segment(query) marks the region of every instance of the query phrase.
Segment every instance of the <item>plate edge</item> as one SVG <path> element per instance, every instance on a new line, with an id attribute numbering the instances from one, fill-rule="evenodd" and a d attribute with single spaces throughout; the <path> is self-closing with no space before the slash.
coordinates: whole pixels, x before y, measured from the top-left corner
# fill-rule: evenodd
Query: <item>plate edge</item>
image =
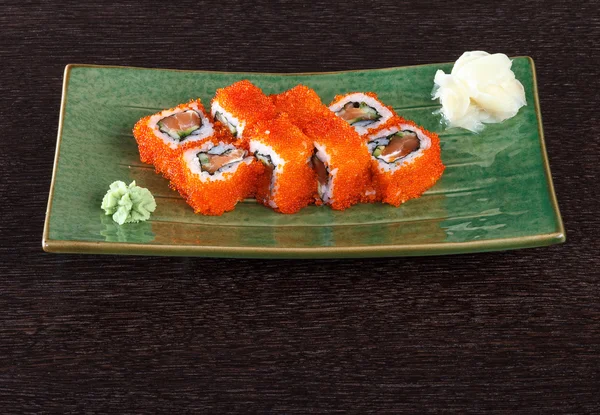
<path id="1" fill-rule="evenodd" d="M 529 61 L 531 68 L 533 83 L 533 90 L 535 109 L 538 116 L 538 132 L 546 179 L 546 183 L 550 196 L 550 200 L 558 227 L 556 231 L 562 236 L 562 242 L 566 242 L 566 234 L 558 203 L 558 201 L 554 187 L 547 150 L 545 142 L 545 138 L 542 120 L 542 115 L 539 97 L 536 66 L 533 58 L 529 56 L 524 56 Z"/>
<path id="2" fill-rule="evenodd" d="M 237 258 L 265 258 L 276 259 L 295 258 L 299 259 L 381 257 L 404 256 L 419 256 L 457 254 L 508 250 L 539 247 L 562 243 L 566 240 L 563 233 L 556 232 L 552 233 L 512 238 L 492 239 L 484 241 L 452 242 L 432 244 L 421 244 L 401 246 L 396 245 L 382 246 L 352 247 L 291 248 L 231 247 L 189 245 L 158 245 L 118 243 L 97 241 L 91 242 L 60 240 L 44 240 L 44 251 L 54 253 L 109 254 L 172 256 L 187 256 Z"/>
<path id="3" fill-rule="evenodd" d="M 153 68 L 122 65 L 102 65 L 96 64 L 74 63 L 68 64 L 67 67 L 75 68 L 79 67 L 84 68 L 98 68 L 129 69 L 146 70 L 159 71 L 182 72 L 204 73 L 213 74 L 232 74 L 267 75 L 288 76 L 311 75 L 320 75 L 339 74 L 357 72 L 363 72 L 380 71 L 427 66 L 452 64 L 455 62 L 437 62 L 435 63 L 427 63 L 411 65 L 397 66 L 378 68 L 352 69 L 333 71 L 307 72 L 255 72 L 233 71 L 219 71 L 195 69 L 182 69 L 160 68 Z M 530 56 L 523 55 L 508 57 L 511 59 L 519 59 L 523 58 L 532 60 Z"/>
<path id="4" fill-rule="evenodd" d="M 63 78 L 62 92 L 58 126 L 57 133 L 56 146 L 51 180 L 45 217 L 42 239 L 42 249 L 48 252 L 47 249 L 49 238 L 49 232 L 52 204 L 54 193 L 54 187 L 56 182 L 56 178 L 59 156 L 60 158 L 60 148 L 62 140 L 62 134 L 64 122 L 64 117 L 66 106 L 68 85 L 71 71 L 75 65 L 69 64 L 65 66 Z"/>
<path id="5" fill-rule="evenodd" d="M 537 79 L 534 60 L 529 56 L 517 56 L 510 59 L 525 58 L 530 62 L 533 80 L 533 91 L 535 107 L 538 117 L 538 131 L 547 183 L 558 228 L 557 232 L 523 237 L 464 242 L 402 246 L 388 246 L 321 248 L 317 250 L 313 248 L 280 248 L 232 247 L 161 245 L 55 240 L 49 239 L 49 230 L 54 188 L 61 145 L 68 86 L 71 70 L 76 67 L 122 68 L 184 72 L 231 73 L 237 72 L 228 72 L 193 70 L 183 70 L 83 64 L 69 64 L 65 67 L 54 163 L 42 238 L 42 247 L 44 251 L 52 253 L 77 253 L 198 256 L 223 257 L 292 258 L 325 258 L 435 255 L 469 253 L 526 248 L 551 245 L 565 242 L 566 238 L 554 188 L 545 143 L 538 92 Z M 341 71 L 308 73 L 254 73 L 257 74 L 288 75 L 313 75 L 377 70 L 379 69 L 362 69 Z M 417 65 L 383 68 L 379 70 L 444 64 L 434 63 Z"/>

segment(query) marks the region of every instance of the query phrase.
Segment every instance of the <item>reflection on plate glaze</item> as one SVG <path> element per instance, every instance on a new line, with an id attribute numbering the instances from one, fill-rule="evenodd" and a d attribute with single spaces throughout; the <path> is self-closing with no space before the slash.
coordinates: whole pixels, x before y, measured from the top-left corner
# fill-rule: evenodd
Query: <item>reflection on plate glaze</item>
<path id="1" fill-rule="evenodd" d="M 445 210 L 445 194 L 426 194 L 422 197 L 411 201 L 397 208 L 382 204 L 356 205 L 343 212 L 312 206 L 308 207 L 293 215 L 286 215 L 273 213 L 266 215 L 255 214 L 254 209 L 264 212 L 264 208 L 253 200 L 242 201 L 244 207 L 219 217 L 217 223 L 190 222 L 187 217 L 187 208 L 182 202 L 181 217 L 173 216 L 173 212 L 168 212 L 175 221 L 164 220 L 157 214 L 151 222 L 153 231 L 156 235 L 154 243 L 162 243 L 186 245 L 202 245 L 210 241 L 211 246 L 237 246 L 243 243 L 254 243 L 262 246 L 284 248 L 321 246 L 326 247 L 353 246 L 359 241 L 366 246 L 381 245 L 443 242 L 447 235 L 440 225 L 448 213 Z M 347 212 L 352 212 L 353 217 L 360 217 L 361 221 L 354 222 L 341 220 Z M 215 217 L 197 216 L 194 217 L 211 220 Z M 245 221 L 244 215 L 248 215 Z"/>
<path id="2" fill-rule="evenodd" d="M 443 242 L 447 235 L 440 225 L 447 216 L 445 207 L 446 196 L 442 194 L 430 194 L 426 192 L 421 198 L 410 200 L 397 208 L 379 203 L 368 205 L 356 205 L 347 210 L 352 212 L 354 216 L 362 218 L 362 222 L 343 224 L 342 216 L 344 212 L 331 211 L 331 224 L 324 229 L 330 229 L 331 246 L 349 246 L 356 245 L 358 241 L 365 246 L 377 245 L 384 246 L 396 244 L 421 244 Z"/>
<path id="3" fill-rule="evenodd" d="M 472 222 L 470 221 L 451 226 L 446 228 L 447 235 L 452 235 L 456 231 L 472 231 L 483 230 L 485 231 L 498 229 L 507 226 L 506 224 L 491 225 L 477 226 L 471 226 Z M 483 221 L 486 219 L 479 219 Z"/>
<path id="4" fill-rule="evenodd" d="M 336 228 L 329 226 L 322 226 L 320 227 L 313 227 L 310 232 L 299 232 L 293 228 L 277 227 L 271 227 L 274 240 L 277 246 L 287 247 L 298 246 L 305 247 L 318 246 L 322 246 L 326 247 L 335 246 L 334 235 Z"/>
<path id="5" fill-rule="evenodd" d="M 526 235 L 539 226 L 544 226 L 544 216 L 538 213 L 548 206 L 544 202 L 545 184 L 539 174 L 537 166 L 539 159 L 536 155 L 535 131 L 525 131 L 519 116 L 498 125 L 488 125 L 485 134 L 472 134 L 468 132 L 454 132 L 441 137 L 444 149 L 443 155 L 447 165 L 445 176 L 446 183 L 452 183 L 447 188 L 443 184 L 434 191 L 445 193 L 452 201 L 447 201 L 448 217 L 442 225 L 447 234 L 446 242 L 463 242 L 486 239 L 502 238 L 509 231 L 514 235 Z M 530 112 L 532 108 L 524 108 L 524 113 Z"/>
<path id="6" fill-rule="evenodd" d="M 256 211 L 261 211 L 265 208 L 253 200 L 239 202 L 244 206 L 221 216 L 211 216 L 195 215 L 182 198 L 177 196 L 168 200 L 169 210 L 164 216 L 156 215 L 152 222 L 152 229 L 156 236 L 155 242 L 159 244 L 190 246 L 211 246 L 215 247 L 228 246 L 243 246 L 248 243 L 252 243 L 258 246 L 273 247 L 278 246 L 274 236 L 274 226 L 257 225 L 253 221 L 253 217 L 259 216 Z M 279 214 L 273 215 L 284 216 Z"/>
<path id="7" fill-rule="evenodd" d="M 321 246 L 328 247 L 335 246 L 334 232 L 336 228 L 332 225 L 335 221 L 334 216 L 336 212 L 328 208 L 319 208 L 312 206 L 304 209 L 300 212 L 302 216 L 309 215 L 314 219 L 314 225 L 311 225 L 307 228 L 303 228 L 303 221 L 294 218 L 299 214 L 291 215 L 281 215 L 273 217 L 273 222 L 270 227 L 274 241 L 278 246 L 289 247 L 298 246 L 302 247 Z"/>
<path id="8" fill-rule="evenodd" d="M 481 134 L 475 134 L 468 132 L 464 132 L 449 134 L 440 133 L 440 137 L 442 144 L 444 160 L 451 159 L 446 165 L 447 168 L 454 168 L 475 165 L 486 168 L 492 166 L 496 160 L 497 155 L 511 148 L 510 154 L 516 156 L 523 150 L 520 148 L 519 137 L 522 133 L 518 133 L 519 127 L 515 119 L 507 121 L 501 125 L 488 126 L 488 130 L 485 135 Z M 444 155 L 448 151 L 456 152 L 454 155 Z"/>
<path id="9" fill-rule="evenodd" d="M 104 228 L 100 233 L 106 242 L 143 243 L 153 242 L 155 238 L 155 234 L 152 231 L 151 222 L 147 221 L 138 223 L 131 223 L 120 225 L 113 221 L 112 217 L 101 213 L 100 216 L 100 220 Z"/>

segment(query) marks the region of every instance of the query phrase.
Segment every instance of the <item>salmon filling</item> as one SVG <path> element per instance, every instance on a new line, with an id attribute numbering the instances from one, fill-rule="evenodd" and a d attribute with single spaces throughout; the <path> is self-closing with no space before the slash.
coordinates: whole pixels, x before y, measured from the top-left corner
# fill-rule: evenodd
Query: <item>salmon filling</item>
<path id="1" fill-rule="evenodd" d="M 374 147 L 372 151 L 373 157 L 380 159 L 388 163 L 394 163 L 406 157 L 420 148 L 420 141 L 417 135 L 414 131 L 407 130 L 403 130 L 385 137 L 374 140 L 369 147 Z"/>
<path id="2" fill-rule="evenodd" d="M 157 123 L 160 131 L 168 135 L 172 138 L 178 141 L 182 141 L 189 136 L 201 128 L 202 124 L 202 120 L 197 112 L 193 110 L 188 110 L 168 116 L 162 119 Z"/>
<path id="3" fill-rule="evenodd" d="M 358 125 L 365 126 L 374 123 L 382 117 L 377 110 L 363 102 L 348 102 L 335 114 L 346 121 L 351 125 Z"/>
<path id="4" fill-rule="evenodd" d="M 314 168 L 318 180 L 321 185 L 326 185 L 328 180 L 329 175 L 326 167 L 323 161 L 322 161 L 315 155 L 313 155 L 311 159 L 312 164 Z"/>
<path id="5" fill-rule="evenodd" d="M 206 152 L 202 152 L 198 153 L 198 158 L 200 162 L 201 170 L 207 172 L 212 175 L 224 168 L 243 160 L 246 155 L 246 151 L 241 149 L 231 148 L 224 150 L 220 153 L 211 153 L 216 147 Z"/>
<path id="6" fill-rule="evenodd" d="M 327 187 L 329 180 L 329 174 L 328 169 L 324 162 L 318 158 L 315 153 L 311 158 L 311 162 L 313 169 L 316 173 L 318 184 L 318 193 L 320 198 L 322 199 Z"/>

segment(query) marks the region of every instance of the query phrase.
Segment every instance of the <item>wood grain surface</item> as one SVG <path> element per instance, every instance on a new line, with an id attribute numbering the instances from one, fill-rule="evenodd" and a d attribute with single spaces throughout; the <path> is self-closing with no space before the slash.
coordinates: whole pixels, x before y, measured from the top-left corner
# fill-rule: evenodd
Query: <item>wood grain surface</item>
<path id="1" fill-rule="evenodd" d="M 4 414 L 37 413 L 358 413 L 600 413 L 600 303 L 598 191 L 600 119 L 598 115 L 600 14 L 597 1 L 514 1 L 485 4 L 460 0 L 419 2 L 236 2 L 112 3 L 3 1 L 0 17 L 0 127 L 3 147 L 0 153 L 0 277 L 0 412 Z M 45 254 L 40 245 L 52 168 L 64 65 L 72 62 L 205 70 L 294 72 L 371 68 L 453 61 L 466 49 L 532 56 L 536 63 L 548 152 L 567 235 L 566 244 L 546 248 L 446 257 L 311 261 L 230 260 Z"/>

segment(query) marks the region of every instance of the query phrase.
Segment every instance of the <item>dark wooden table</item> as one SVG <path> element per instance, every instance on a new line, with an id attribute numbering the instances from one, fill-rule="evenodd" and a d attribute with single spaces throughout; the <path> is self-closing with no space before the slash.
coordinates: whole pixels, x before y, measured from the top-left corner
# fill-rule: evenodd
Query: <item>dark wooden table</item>
<path id="1" fill-rule="evenodd" d="M 598 115 L 600 17 L 597 1 L 514 1 L 487 6 L 461 0 L 450 2 L 346 2 L 342 4 L 276 1 L 271 5 L 248 2 L 164 2 L 159 6 L 129 4 L 3 1 L 0 17 L 0 128 L 3 148 L 0 152 L 0 276 L 0 413 L 52 412 L 119 413 L 203 413 L 246 412 L 298 414 L 315 413 L 600 413 L 600 245 L 598 237 L 600 119 Z M 442 257 L 312 261 L 278 261 L 43 254 L 40 244 L 54 155 L 63 69 L 68 62 L 229 71 L 295 72 L 371 68 L 453 61 L 464 51 L 477 49 L 535 58 L 549 157 L 567 234 L 567 244 L 539 249 Z"/>

